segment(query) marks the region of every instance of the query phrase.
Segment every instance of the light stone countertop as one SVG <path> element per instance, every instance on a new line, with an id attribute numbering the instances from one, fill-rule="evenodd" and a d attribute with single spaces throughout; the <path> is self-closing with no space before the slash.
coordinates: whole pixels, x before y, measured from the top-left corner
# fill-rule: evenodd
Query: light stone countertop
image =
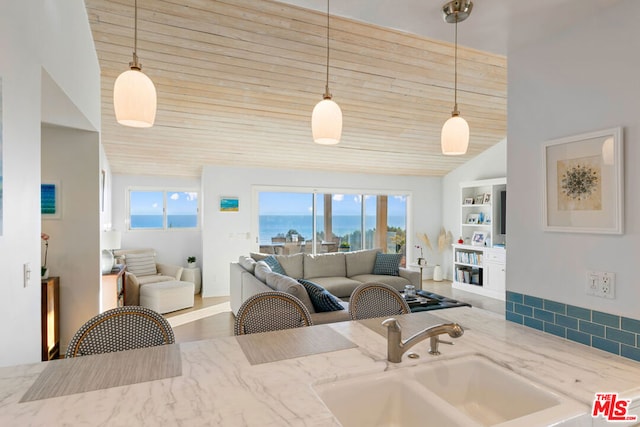
<path id="1" fill-rule="evenodd" d="M 465 329 L 465 335 L 455 340 L 455 346 L 441 345 L 442 356 L 434 357 L 427 354 L 429 343 L 427 339 L 411 349 L 423 357 L 416 360 L 404 358 L 400 365 L 386 362 L 386 339 L 368 326 L 371 322 L 344 322 L 320 326 L 328 327 L 355 343 L 358 347 L 267 363 L 251 365 L 235 337 L 208 340 L 179 344 L 183 371 L 180 376 L 69 395 L 20 403 L 21 399 L 42 372 L 51 362 L 0 368 L 0 425 L 24 426 L 87 425 L 132 426 L 214 425 L 227 426 L 337 426 L 341 425 L 313 392 L 312 384 L 394 369 L 477 353 L 483 354 L 502 366 L 584 404 L 586 411 L 590 411 L 595 392 L 619 392 L 623 398 L 633 399 L 632 406 L 637 408 L 640 397 L 640 363 L 569 341 L 506 321 L 500 316 L 483 310 L 463 307 L 431 312 L 414 313 L 404 317 L 403 339 L 413 332 L 414 326 L 438 323 L 442 320 L 459 322 Z"/>

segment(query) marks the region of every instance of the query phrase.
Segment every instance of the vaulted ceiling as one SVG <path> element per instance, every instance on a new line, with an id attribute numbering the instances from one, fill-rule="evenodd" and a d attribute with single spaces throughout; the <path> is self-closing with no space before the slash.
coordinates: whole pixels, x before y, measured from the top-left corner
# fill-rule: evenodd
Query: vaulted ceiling
<path id="1" fill-rule="evenodd" d="M 102 73 L 102 140 L 113 173 L 194 177 L 200 176 L 202 165 L 230 165 L 440 177 L 506 137 L 507 68 L 504 56 L 464 47 L 458 49 L 458 104 L 471 129 L 470 147 L 465 157 L 442 156 L 440 148 L 440 129 L 453 109 L 453 26 L 442 23 L 451 33 L 450 41 L 441 41 L 332 15 L 330 22 L 330 90 L 343 112 L 343 133 L 339 146 L 319 146 L 312 142 L 310 119 L 314 105 L 323 97 L 326 67 L 326 13 L 269 0 L 138 0 L 138 53 L 145 73 L 154 81 L 158 95 L 158 110 L 154 128 L 138 129 L 121 126 L 115 120 L 112 97 L 115 78 L 128 67 L 133 48 L 134 0 L 85 0 Z M 462 41 L 466 25 L 473 17 L 459 25 L 459 37 Z"/>

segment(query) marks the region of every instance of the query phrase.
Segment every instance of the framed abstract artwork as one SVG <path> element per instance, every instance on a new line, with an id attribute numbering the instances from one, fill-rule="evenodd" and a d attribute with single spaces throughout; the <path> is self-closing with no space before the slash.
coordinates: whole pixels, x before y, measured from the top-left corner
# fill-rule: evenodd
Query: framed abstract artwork
<path id="1" fill-rule="evenodd" d="M 590 233 L 623 234 L 623 151 L 622 128 L 618 127 L 549 141 L 543 144 L 544 178 L 543 217 L 543 228 L 548 231 Z"/>
<path id="2" fill-rule="evenodd" d="M 220 211 L 223 212 L 238 212 L 239 210 L 239 199 L 236 197 L 221 197 L 220 200 Z"/>
<path id="3" fill-rule="evenodd" d="M 60 193 L 60 182 L 43 182 L 41 185 L 41 214 L 44 219 L 59 219 L 61 216 Z"/>

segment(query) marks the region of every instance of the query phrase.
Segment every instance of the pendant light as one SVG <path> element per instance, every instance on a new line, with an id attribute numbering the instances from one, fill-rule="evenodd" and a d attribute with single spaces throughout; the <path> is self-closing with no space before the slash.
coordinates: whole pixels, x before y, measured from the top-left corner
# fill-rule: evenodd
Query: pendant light
<path id="1" fill-rule="evenodd" d="M 312 133 L 314 142 L 318 144 L 327 145 L 335 145 L 339 143 L 342 129 L 342 113 L 340 107 L 332 100 L 332 96 L 329 91 L 329 0 L 327 0 L 327 51 L 325 92 L 322 100 L 314 107 L 312 115 Z"/>
<path id="2" fill-rule="evenodd" d="M 155 87 L 151 79 L 141 71 L 141 65 L 138 60 L 137 51 L 137 0 L 135 0 L 134 5 L 135 10 L 134 27 L 134 42 L 133 61 L 129 63 L 130 69 L 120 74 L 116 80 L 114 86 L 114 108 L 117 122 L 123 125 L 132 127 L 147 128 L 153 126 L 155 120 L 157 100 Z"/>
<path id="3" fill-rule="evenodd" d="M 454 78 L 454 108 L 452 112 L 452 117 L 448 119 L 442 127 L 441 138 L 441 145 L 442 153 L 446 155 L 462 155 L 466 153 L 469 142 L 469 126 L 465 119 L 461 117 L 458 109 L 457 98 L 457 23 L 465 20 L 470 14 L 473 7 L 473 2 L 466 0 L 454 0 L 444 5 L 442 10 L 445 22 L 455 24 Z"/>

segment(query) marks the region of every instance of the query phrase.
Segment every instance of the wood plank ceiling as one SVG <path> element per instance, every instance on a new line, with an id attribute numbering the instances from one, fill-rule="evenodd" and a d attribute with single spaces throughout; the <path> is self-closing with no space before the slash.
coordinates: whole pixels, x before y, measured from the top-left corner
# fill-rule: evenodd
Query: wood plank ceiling
<path id="1" fill-rule="evenodd" d="M 323 96 L 326 67 L 326 14 L 267 0 L 138 0 L 138 53 L 145 73 L 154 81 L 158 95 L 158 111 L 153 129 L 133 129 L 116 123 L 112 103 L 114 79 L 128 67 L 133 48 L 134 0 L 85 0 L 101 69 L 102 101 L 102 139 L 113 173 L 194 177 L 200 176 L 202 165 L 228 165 L 419 176 L 442 176 L 506 137 L 506 57 L 458 47 L 458 104 L 471 129 L 469 153 L 459 157 L 443 156 L 440 151 L 440 129 L 453 110 L 453 44 L 333 16 L 330 25 L 330 90 L 343 111 L 343 133 L 339 146 L 318 146 L 311 139 L 310 117 L 313 107 Z M 459 37 L 462 45 L 465 24 L 459 25 Z"/>

